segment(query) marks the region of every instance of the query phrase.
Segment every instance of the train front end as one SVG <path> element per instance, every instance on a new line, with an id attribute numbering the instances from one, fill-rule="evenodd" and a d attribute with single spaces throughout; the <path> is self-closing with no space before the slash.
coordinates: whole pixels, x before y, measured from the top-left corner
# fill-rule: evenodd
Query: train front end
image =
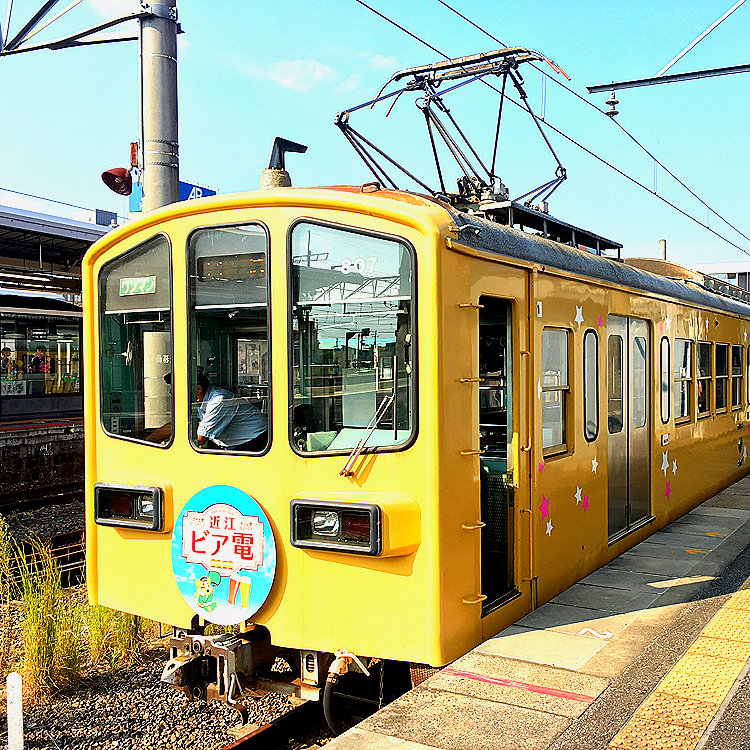
<path id="1" fill-rule="evenodd" d="M 422 199 L 322 190 L 279 190 L 216 198 L 168 207 L 112 232 L 91 249 L 84 262 L 86 396 L 87 572 L 90 601 L 175 626 L 165 678 L 192 696 L 238 700 L 239 694 L 276 688 L 314 698 L 334 653 L 441 665 L 466 649 L 477 625 L 456 621 L 447 625 L 440 600 L 437 448 L 438 444 L 437 245 L 449 222 L 445 211 Z M 270 669 L 279 655 L 293 668 L 286 683 Z"/>

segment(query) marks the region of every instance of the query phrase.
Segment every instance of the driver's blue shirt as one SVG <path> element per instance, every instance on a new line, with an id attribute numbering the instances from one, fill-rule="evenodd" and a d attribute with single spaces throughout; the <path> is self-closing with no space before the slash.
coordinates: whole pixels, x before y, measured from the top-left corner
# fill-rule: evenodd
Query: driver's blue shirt
<path id="1" fill-rule="evenodd" d="M 243 444 L 263 434 L 268 428 L 267 417 L 249 402 L 224 389 L 212 386 L 205 395 L 198 407 L 199 423 L 196 434 L 207 438 L 221 447 L 230 448 Z"/>

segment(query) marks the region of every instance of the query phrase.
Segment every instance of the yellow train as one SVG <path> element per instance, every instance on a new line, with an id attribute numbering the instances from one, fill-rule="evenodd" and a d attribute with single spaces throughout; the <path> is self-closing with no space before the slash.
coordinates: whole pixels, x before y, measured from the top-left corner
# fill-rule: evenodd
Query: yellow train
<path id="1" fill-rule="evenodd" d="M 747 473 L 750 375 L 749 308 L 738 289 L 711 290 L 711 280 L 662 267 L 658 275 L 618 260 L 616 244 L 514 203 L 495 203 L 470 214 L 439 200 L 367 185 L 353 188 L 279 189 L 174 204 L 111 232 L 91 248 L 84 261 L 88 585 L 91 601 L 176 626 L 166 678 L 192 695 L 230 700 L 271 687 L 315 698 L 330 663 L 384 659 L 438 666 L 451 661 Z M 268 668 L 280 653 L 295 668 L 286 684 Z M 206 635 L 205 624 L 238 626 L 239 634 Z"/>

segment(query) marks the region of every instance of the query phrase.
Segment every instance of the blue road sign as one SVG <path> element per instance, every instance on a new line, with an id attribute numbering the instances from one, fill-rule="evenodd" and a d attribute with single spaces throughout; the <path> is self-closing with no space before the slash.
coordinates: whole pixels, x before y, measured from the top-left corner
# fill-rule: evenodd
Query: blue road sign
<path id="1" fill-rule="evenodd" d="M 179 201 L 189 200 L 216 195 L 216 191 L 205 187 L 180 181 L 179 184 Z M 132 191 L 129 197 L 129 212 L 133 213 L 142 211 L 143 199 L 143 189 L 142 185 L 134 184 Z"/>

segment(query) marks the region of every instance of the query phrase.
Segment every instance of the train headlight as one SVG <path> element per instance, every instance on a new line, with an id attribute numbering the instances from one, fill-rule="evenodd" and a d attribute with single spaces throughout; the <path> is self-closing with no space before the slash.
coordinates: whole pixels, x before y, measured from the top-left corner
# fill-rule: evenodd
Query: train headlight
<path id="1" fill-rule="evenodd" d="M 100 525 L 142 529 L 157 531 L 162 530 L 163 518 L 163 490 L 158 487 L 128 486 L 97 483 L 94 489 L 95 522 Z"/>
<path id="2" fill-rule="evenodd" d="M 378 505 L 338 502 L 329 502 L 293 500 L 291 507 L 291 544 L 296 547 L 328 550 L 370 555 L 379 555 L 382 550 L 382 534 L 381 511 Z"/>

